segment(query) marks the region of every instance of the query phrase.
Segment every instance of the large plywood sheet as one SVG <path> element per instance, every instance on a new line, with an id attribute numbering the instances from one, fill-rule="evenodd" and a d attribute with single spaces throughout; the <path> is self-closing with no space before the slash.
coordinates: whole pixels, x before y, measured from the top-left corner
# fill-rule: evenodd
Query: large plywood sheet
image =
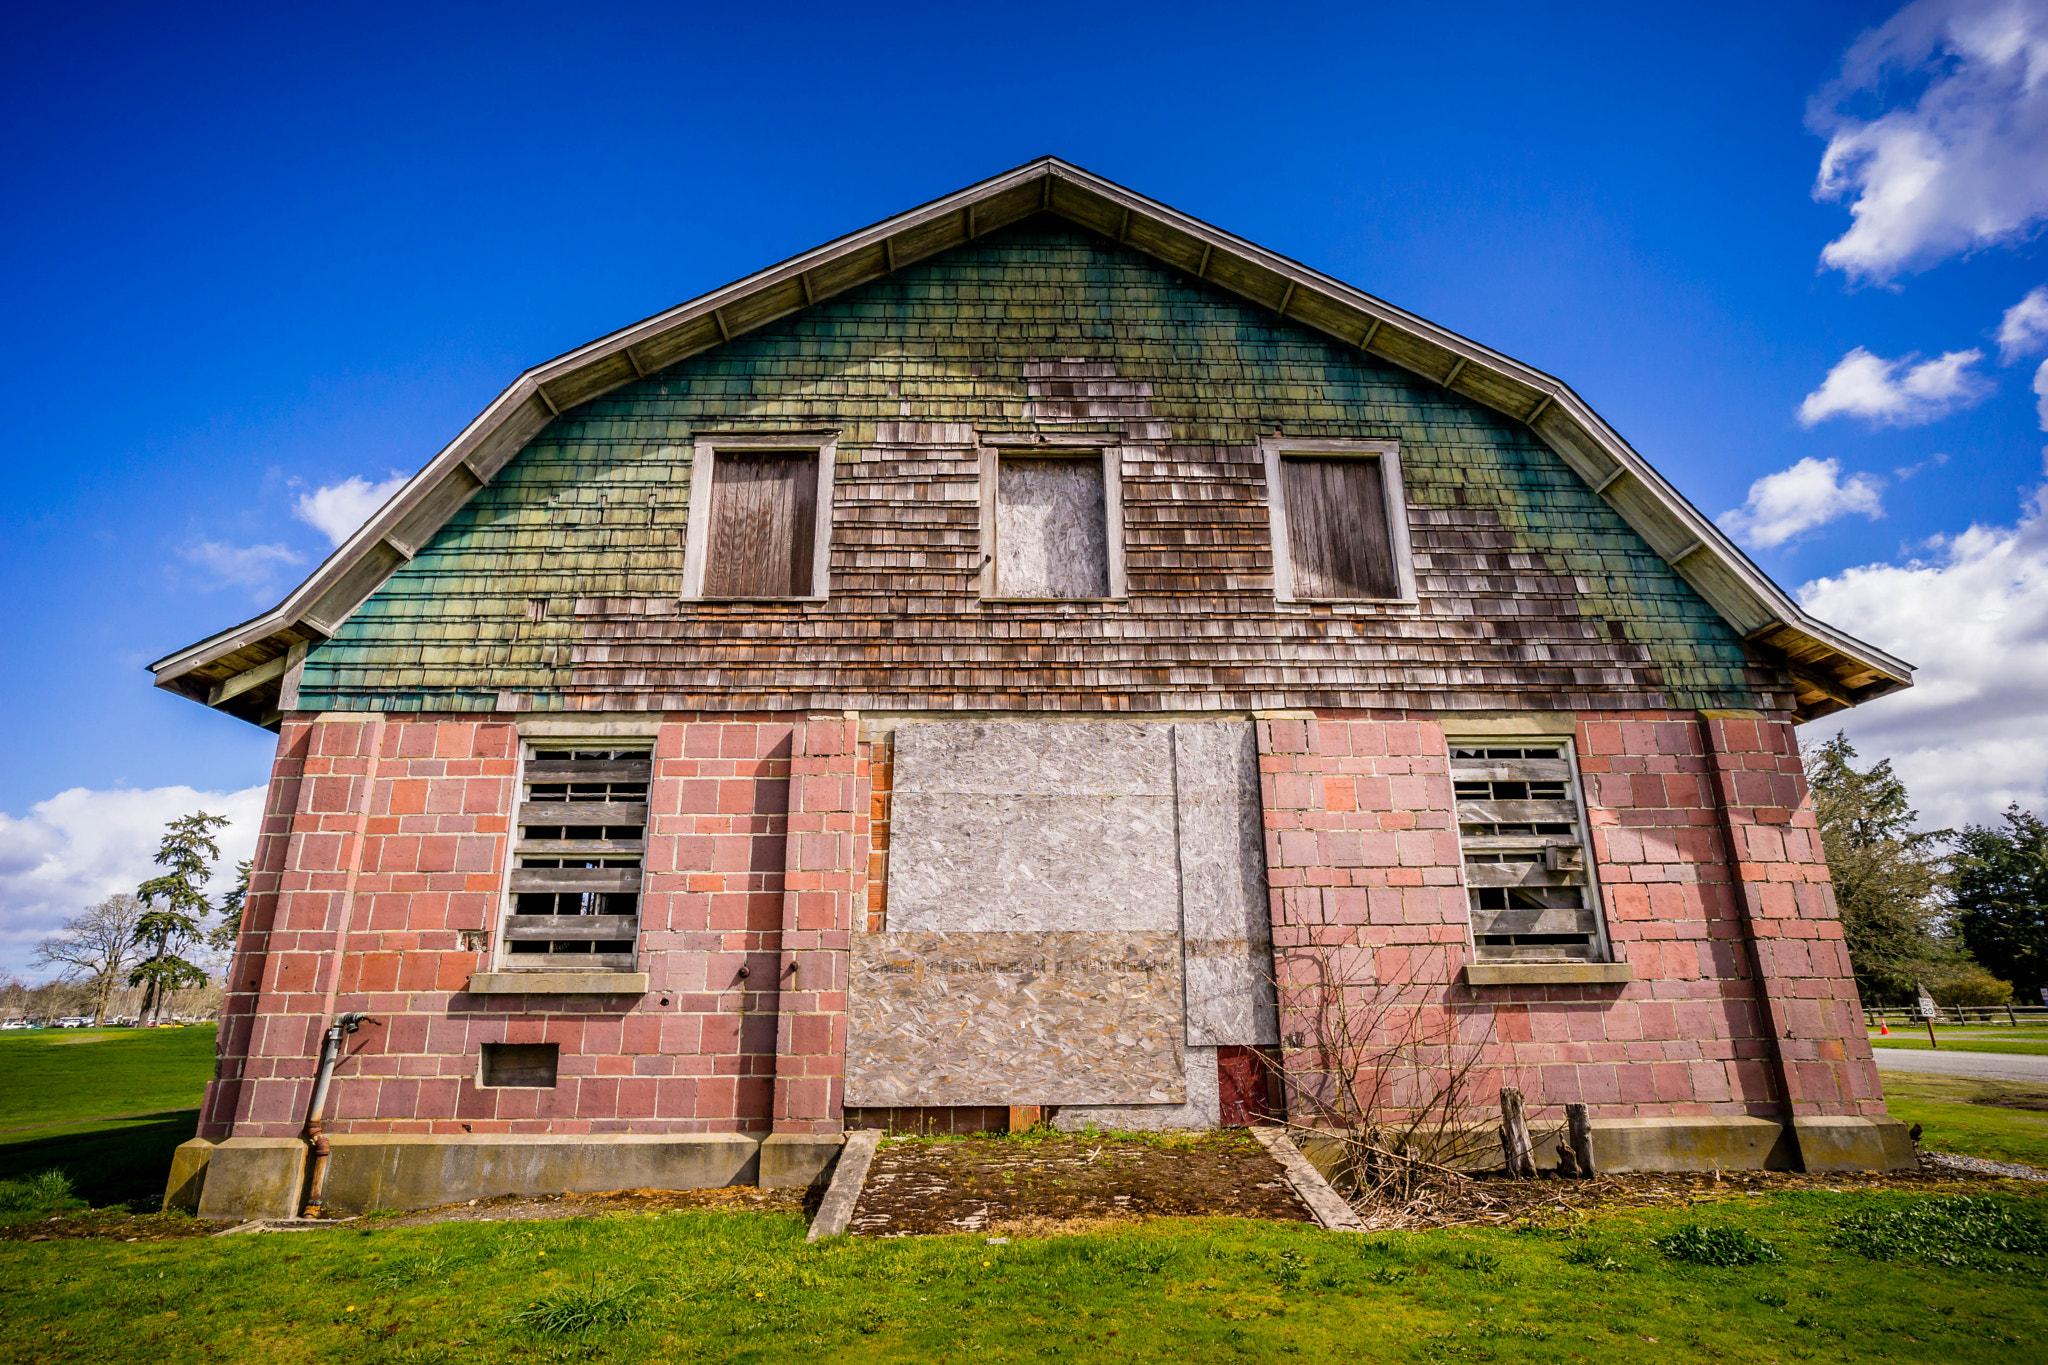
<path id="1" fill-rule="evenodd" d="M 1172 726 L 1155 724 L 1002 722 L 907 724 L 896 731 L 888 928 L 924 932 L 1178 931 L 1180 914 L 1177 887 Z"/>
<path id="2" fill-rule="evenodd" d="M 1101 598 L 1109 593 L 1105 490 L 1100 457 L 1082 460 L 1002 459 L 999 464 L 996 521 L 998 593 L 1007 597 Z"/>
<path id="3" fill-rule="evenodd" d="M 1172 932 L 1179 928 L 1180 909 L 1176 892 L 1175 813 L 1171 796 L 1070 795 L 1066 796 L 962 795 L 897 791 L 892 798 L 888 924 L 891 930 L 942 932 L 1126 930 Z"/>
<path id="4" fill-rule="evenodd" d="M 1146 1105 L 1069 1105 L 1060 1107 L 1051 1119 L 1053 1126 L 1063 1131 L 1083 1131 L 1091 1125 L 1101 1129 L 1128 1131 L 1207 1130 L 1221 1125 L 1221 1113 L 1216 1048 L 1189 1046 L 1184 1051 L 1187 1100 L 1180 1104 Z"/>
<path id="5" fill-rule="evenodd" d="M 940 933 L 892 932 L 856 935 L 853 940 L 846 1104 L 859 1107 L 995 1105 L 1158 1105 L 1186 1103 L 1179 935 L 1169 933 Z"/>
<path id="6" fill-rule="evenodd" d="M 985 722 L 904 723 L 895 729 L 894 791 L 965 794 L 1170 796 L 1174 790 L 1171 725 L 1148 723 Z"/>
<path id="7" fill-rule="evenodd" d="M 1186 958 L 1187 1043 L 1200 1046 L 1277 1044 L 1279 1040 L 1256 743 L 1250 722 L 1178 723 L 1174 732 L 1179 887 Z"/>

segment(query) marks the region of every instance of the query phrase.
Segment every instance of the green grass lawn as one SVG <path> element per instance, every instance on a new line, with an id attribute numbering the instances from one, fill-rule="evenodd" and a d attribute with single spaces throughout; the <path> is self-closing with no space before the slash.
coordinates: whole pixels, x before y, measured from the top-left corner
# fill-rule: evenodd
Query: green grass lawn
<path id="1" fill-rule="evenodd" d="M 2017 1161 L 2048 1169 L 2048 1112 L 1970 1102 L 1992 1097 L 2023 1098 L 2048 1108 L 2048 1087 L 2001 1081 L 1887 1071 L 1882 1078 L 1888 1109 L 1900 1122 L 1923 1124 L 1922 1145 L 1930 1149 L 1998 1160 Z"/>
<path id="2" fill-rule="evenodd" d="M 213 1071 L 215 1028 L 210 1025 L 168 1029 L 107 1029 L 0 1032 L 0 1130 L 197 1107 Z"/>
<path id="3" fill-rule="evenodd" d="M 1986 1030 L 1982 1032 L 1956 1029 L 1938 1029 L 1939 1050 L 2020 1055 L 2048 1055 L 2048 1036 Z M 1934 1046 L 1922 1030 L 1914 1033 L 1896 1031 L 1888 1037 L 1871 1034 L 1870 1044 L 1877 1049 L 1928 1050 Z"/>
<path id="4" fill-rule="evenodd" d="M 52 1169 L 63 1171 L 79 1196 L 99 1205 L 160 1199 L 174 1148 L 195 1134 L 200 1099 L 213 1070 L 213 1026 L 155 1030 L 66 1030 L 0 1034 L 0 1183 Z"/>
<path id="5" fill-rule="evenodd" d="M 806 1243 L 795 1216 L 699 1212 L 155 1242 L 0 1244 L 0 1358 L 16 1362 L 362 1362 L 667 1361 L 794 1362 L 978 1360 L 1758 1361 L 1879 1359 L 1945 1365 L 2023 1360 L 2048 1328 L 2047 1255 L 1972 1251 L 1979 1234 L 1943 1217 L 1901 1239 L 1907 1260 L 1875 1260 L 1835 1241 L 1842 1218 L 1932 1205 L 2021 1229 L 2017 1244 L 2048 1252 L 2040 1198 L 1959 1205 L 1951 1196 L 1803 1193 L 1738 1199 L 1696 1208 L 1608 1213 L 1569 1231 L 1462 1230 L 1371 1236 L 1323 1233 L 1305 1225 L 1168 1219 L 1121 1231 L 990 1244 L 981 1236 Z M 1738 1266 L 1675 1261 L 1653 1243 L 1689 1224 L 1751 1235 L 1778 1259 Z M 1959 1248 L 1978 1265 L 1943 1265 Z"/>

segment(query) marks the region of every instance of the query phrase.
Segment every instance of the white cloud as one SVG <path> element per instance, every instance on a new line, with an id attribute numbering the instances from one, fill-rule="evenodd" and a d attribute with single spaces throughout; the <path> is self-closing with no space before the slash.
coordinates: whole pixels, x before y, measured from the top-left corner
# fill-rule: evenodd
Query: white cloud
<path id="1" fill-rule="evenodd" d="M 2036 0 L 1917 0 L 1850 45 L 1839 78 L 1815 97 L 1808 124 L 1827 139 L 1814 192 L 1817 199 L 1849 203 L 1852 227 L 1823 250 L 1822 262 L 1855 278 L 1883 281 L 1984 246 L 2022 240 L 2048 218 L 2048 7 Z"/>
<path id="2" fill-rule="evenodd" d="M 1867 474 L 1857 474 L 1842 482 L 1839 461 L 1807 457 L 1788 468 L 1756 480 L 1749 489 L 1745 506 L 1722 514 L 1718 522 L 1746 544 L 1766 549 L 1776 547 L 1807 531 L 1849 514 L 1862 515 L 1874 520 L 1882 515 L 1881 481 Z"/>
<path id="3" fill-rule="evenodd" d="M 1889 361 L 1859 346 L 1845 355 L 1816 390 L 1805 397 L 1798 411 L 1798 420 L 1806 428 L 1839 416 L 1859 417 L 1877 426 L 1912 426 L 1930 423 L 1980 400 L 1992 391 L 1992 384 L 1971 368 L 1984 359 L 1979 350 L 1946 353 L 1935 359 L 1915 363 L 1916 355 Z"/>
<path id="4" fill-rule="evenodd" d="M 130 892 L 159 870 L 153 861 L 164 827 L 170 820 L 201 810 L 229 817 L 230 824 L 215 834 L 223 855 L 210 889 L 215 898 L 232 886 L 236 862 L 251 856 L 258 832 L 266 787 L 256 786 L 237 792 L 201 792 L 185 786 L 113 790 L 69 789 L 33 806 L 24 818 L 0 814 L 0 974 L 29 973 L 28 960 L 35 944 L 56 929 L 64 918 L 119 891 Z"/>
<path id="5" fill-rule="evenodd" d="M 265 544 L 238 546 L 218 541 L 200 540 L 179 549 L 179 557 L 206 570 L 215 580 L 214 586 L 229 585 L 245 588 L 260 595 L 270 590 L 280 567 L 301 564 L 304 558 L 283 544 Z"/>
<path id="6" fill-rule="evenodd" d="M 310 494 L 301 494 L 296 501 L 295 516 L 320 530 L 334 545 L 340 545 L 388 501 L 407 480 L 407 476 L 394 473 L 389 479 L 374 484 L 357 474 L 337 484 L 320 487 Z"/>
<path id="7" fill-rule="evenodd" d="M 1798 596 L 1815 615 L 1920 667 L 1914 688 L 1816 723 L 1812 729 L 1831 732 L 1839 723 L 1867 757 L 1891 756 L 1928 824 L 1940 827 L 1991 820 L 2011 801 L 2036 811 L 2048 810 L 2048 621 L 2048 490 L 2035 490 L 2016 526 L 1979 526 L 1929 543 L 1929 557 L 1900 565 L 1870 564 L 1805 584 Z"/>
<path id="8" fill-rule="evenodd" d="M 2033 380 L 2032 389 L 2037 398 L 2037 412 L 2042 431 L 2048 431 L 2048 361 L 2044 361 L 2037 370 Z"/>
<path id="9" fill-rule="evenodd" d="M 2025 355 L 2048 347 L 2048 286 L 2037 286 L 2004 313 L 1996 338 L 2001 350 L 2001 360 L 2008 364 Z"/>

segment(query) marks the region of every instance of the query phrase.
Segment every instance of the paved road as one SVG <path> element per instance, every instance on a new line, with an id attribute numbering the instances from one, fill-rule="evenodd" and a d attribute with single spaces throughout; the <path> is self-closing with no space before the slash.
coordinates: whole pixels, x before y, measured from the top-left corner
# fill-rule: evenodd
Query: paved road
<path id="1" fill-rule="evenodd" d="M 1879 1069 L 2048 1084 L 2048 1055 L 1993 1054 L 1943 1050 L 1923 1051 L 1879 1048 L 1873 1051 Z"/>

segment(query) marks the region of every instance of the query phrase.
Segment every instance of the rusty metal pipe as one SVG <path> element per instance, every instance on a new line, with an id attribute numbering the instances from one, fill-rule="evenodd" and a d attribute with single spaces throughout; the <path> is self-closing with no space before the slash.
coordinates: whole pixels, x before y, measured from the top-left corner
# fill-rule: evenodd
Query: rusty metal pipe
<path id="1" fill-rule="evenodd" d="M 305 1129 L 305 1138 L 312 1156 L 308 1194 L 300 1216 L 314 1218 L 321 1217 L 325 1182 L 331 1155 L 331 1146 L 324 1132 L 322 1118 L 334 1068 L 340 1057 L 346 1035 L 355 1033 L 368 1018 L 365 1014 L 350 1012 L 337 1016 L 335 1021 L 325 1032 Z"/>

